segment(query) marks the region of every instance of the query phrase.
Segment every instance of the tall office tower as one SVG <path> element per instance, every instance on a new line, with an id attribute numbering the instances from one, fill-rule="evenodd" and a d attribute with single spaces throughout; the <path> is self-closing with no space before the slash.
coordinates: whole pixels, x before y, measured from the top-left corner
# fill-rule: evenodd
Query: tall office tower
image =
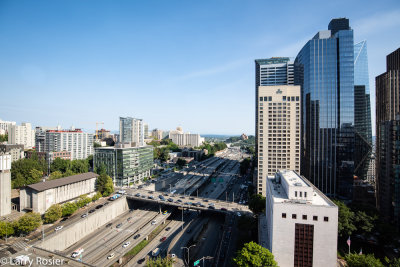
<path id="1" fill-rule="evenodd" d="M 93 134 L 85 133 L 79 129 L 72 129 L 70 130 L 47 130 L 45 140 L 44 152 L 61 152 L 66 151 L 71 153 L 71 160 L 80 159 L 85 159 L 89 156 L 93 154 L 93 141 L 94 137 Z"/>
<path id="2" fill-rule="evenodd" d="M 370 102 L 369 79 L 368 66 L 367 47 L 367 43 L 365 40 L 354 45 L 354 130 L 355 144 L 354 157 L 355 167 L 354 172 L 360 179 L 366 179 L 369 167 L 372 150 L 372 139 L 371 116 Z"/>
<path id="3" fill-rule="evenodd" d="M 273 176 L 279 169 L 291 169 L 300 172 L 300 133 L 301 111 L 300 112 L 301 95 L 300 86 L 290 85 L 281 85 L 277 86 L 258 86 L 258 104 L 259 108 L 258 113 L 258 134 L 259 138 L 258 151 L 258 172 L 257 193 L 266 196 L 266 180 L 267 176 Z"/>
<path id="4" fill-rule="evenodd" d="M 313 38 L 306 43 L 297 56 L 295 62 L 295 83 L 301 85 L 302 95 L 302 160 L 301 173 L 325 194 L 332 197 L 339 195 L 348 199 L 352 199 L 352 191 L 354 168 L 354 159 L 353 154 L 355 145 L 354 140 L 354 54 L 353 31 L 349 25 L 349 20 L 345 18 L 334 19 L 329 23 L 328 30 L 318 32 Z"/>
<path id="5" fill-rule="evenodd" d="M 400 48 L 387 56 L 386 60 L 387 64 L 387 71 L 376 77 L 376 171 L 376 181 L 377 207 L 383 218 L 389 221 L 394 221 L 400 229 Z"/>
<path id="6" fill-rule="evenodd" d="M 144 128 L 142 119 L 138 119 L 130 117 L 120 117 L 120 128 L 119 126 L 120 134 L 120 142 L 123 143 L 130 143 L 134 146 L 143 146 L 144 144 Z"/>
<path id="7" fill-rule="evenodd" d="M 2 216 L 7 215 L 11 213 L 11 155 L 4 154 L 6 155 L 0 155 L 0 216 Z"/>
<path id="8" fill-rule="evenodd" d="M 11 144 L 23 144 L 25 149 L 31 149 L 35 144 L 35 132 L 32 128 L 30 123 L 21 123 L 21 125 L 11 125 L 9 126 L 8 139 L 8 143 Z"/>
<path id="9" fill-rule="evenodd" d="M 54 127 L 41 127 L 39 126 L 35 128 L 35 148 L 36 152 L 44 152 L 45 150 L 45 145 L 46 131 L 49 130 L 61 130 L 61 128 L 60 126 Z"/>
<path id="10" fill-rule="evenodd" d="M 267 178 L 266 216 L 267 222 L 267 247 L 274 255 L 275 259 L 280 266 L 317 266 L 332 267 L 337 266 L 337 245 L 338 223 L 338 207 L 305 178 L 293 171 L 285 170 L 280 170 L 275 176 Z"/>
<path id="11" fill-rule="evenodd" d="M 7 134 L 9 130 L 10 125 L 16 125 L 16 122 L 10 121 L 4 121 L 0 119 L 0 134 Z"/>
<path id="12" fill-rule="evenodd" d="M 258 158 L 259 144 L 259 94 L 259 86 L 291 85 L 295 84 L 294 83 L 294 66 L 292 61 L 287 57 L 274 57 L 267 59 L 259 59 L 255 60 L 255 77 L 256 75 L 255 84 L 255 96 L 256 94 L 255 103 L 256 108 L 255 113 L 255 151 Z M 254 184 L 257 189 L 257 193 L 262 193 L 262 188 L 257 185 L 261 183 L 265 184 L 263 176 L 258 170 L 262 161 L 258 160 L 257 175 L 254 180 Z M 270 90 L 274 91 L 273 89 Z"/>
<path id="13" fill-rule="evenodd" d="M 144 123 L 144 139 L 148 139 L 149 137 L 149 127 L 148 123 Z"/>

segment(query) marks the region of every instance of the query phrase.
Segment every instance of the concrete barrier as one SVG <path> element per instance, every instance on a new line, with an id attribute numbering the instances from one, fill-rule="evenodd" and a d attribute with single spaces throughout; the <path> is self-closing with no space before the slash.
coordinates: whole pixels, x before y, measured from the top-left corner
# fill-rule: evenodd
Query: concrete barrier
<path id="1" fill-rule="evenodd" d="M 39 241 L 35 246 L 52 251 L 62 251 L 86 236 L 90 234 L 99 228 L 115 218 L 125 212 L 129 209 L 126 197 L 124 196 L 95 211 L 94 213 L 90 214 L 85 218 L 83 218 L 74 224 L 68 226 L 61 230 L 56 233 L 52 234 L 45 238 L 44 242 Z"/>

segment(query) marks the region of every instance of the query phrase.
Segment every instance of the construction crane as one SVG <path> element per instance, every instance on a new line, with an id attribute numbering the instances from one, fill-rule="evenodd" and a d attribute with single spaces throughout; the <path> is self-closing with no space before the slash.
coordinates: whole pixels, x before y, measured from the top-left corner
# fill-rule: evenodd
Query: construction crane
<path id="1" fill-rule="evenodd" d="M 96 140 L 98 140 L 98 125 L 100 124 L 104 125 L 104 122 L 96 122 Z"/>

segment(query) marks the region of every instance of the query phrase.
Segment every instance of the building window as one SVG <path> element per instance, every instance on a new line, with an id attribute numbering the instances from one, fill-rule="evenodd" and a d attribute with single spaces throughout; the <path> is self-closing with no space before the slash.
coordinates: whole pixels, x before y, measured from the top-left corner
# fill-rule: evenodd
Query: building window
<path id="1" fill-rule="evenodd" d="M 313 216 L 313 220 L 316 221 L 318 221 L 318 216 Z"/>
<path id="2" fill-rule="evenodd" d="M 328 217 L 324 217 L 324 221 L 327 222 L 329 221 L 329 218 Z"/>
<path id="3" fill-rule="evenodd" d="M 297 197 L 297 191 L 295 191 L 295 197 Z"/>
<path id="4" fill-rule="evenodd" d="M 307 192 L 304 192 L 304 197 L 307 198 Z"/>
<path id="5" fill-rule="evenodd" d="M 302 219 L 305 220 L 307 220 L 307 215 L 302 215 Z"/>
<path id="6" fill-rule="evenodd" d="M 300 197 L 302 197 L 302 192 L 300 190 L 299 194 L 300 192 Z"/>
<path id="7" fill-rule="evenodd" d="M 306 267 L 311 267 L 313 262 L 313 243 L 314 229 L 314 225 L 306 224 L 301 224 L 295 223 L 295 238 L 294 261 L 294 266 L 299 267 L 297 266 Z"/>
<path id="8" fill-rule="evenodd" d="M 292 214 L 292 219 L 296 219 L 297 217 L 297 215 L 296 214 Z"/>
<path id="9" fill-rule="evenodd" d="M 286 213 L 282 213 L 282 218 L 286 218 Z"/>

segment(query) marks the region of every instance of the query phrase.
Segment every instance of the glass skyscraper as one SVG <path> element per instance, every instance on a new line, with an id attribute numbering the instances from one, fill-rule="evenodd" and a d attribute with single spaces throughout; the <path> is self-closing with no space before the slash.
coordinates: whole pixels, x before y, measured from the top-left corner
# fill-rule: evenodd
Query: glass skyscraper
<path id="1" fill-rule="evenodd" d="M 143 146 L 144 144 L 144 127 L 142 119 L 138 119 L 130 117 L 120 117 L 120 127 L 119 125 L 120 133 L 120 140 L 118 140 L 122 143 L 130 143 L 134 145 L 135 146 Z"/>
<path id="2" fill-rule="evenodd" d="M 369 79 L 368 67 L 367 48 L 367 43 L 365 40 L 354 45 L 354 111 L 355 145 L 354 157 L 355 165 L 355 169 L 354 171 L 357 176 L 362 179 L 366 179 L 372 151 L 372 138 L 371 117 L 370 102 Z"/>
<path id="3" fill-rule="evenodd" d="M 302 93 L 302 160 L 301 173 L 323 192 L 329 196 L 337 196 L 349 199 L 352 197 L 352 188 L 354 169 L 354 126 L 355 122 L 354 111 L 354 52 L 353 31 L 349 25 L 349 20 L 345 18 L 334 19 L 329 23 L 328 30 L 318 32 L 313 38 L 306 43 L 297 56 L 295 62 L 295 84 L 301 85 Z"/>

